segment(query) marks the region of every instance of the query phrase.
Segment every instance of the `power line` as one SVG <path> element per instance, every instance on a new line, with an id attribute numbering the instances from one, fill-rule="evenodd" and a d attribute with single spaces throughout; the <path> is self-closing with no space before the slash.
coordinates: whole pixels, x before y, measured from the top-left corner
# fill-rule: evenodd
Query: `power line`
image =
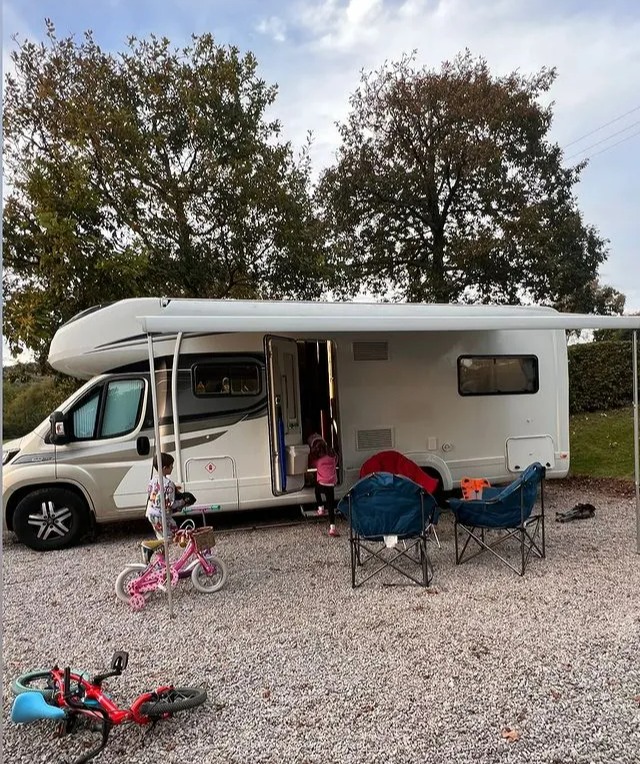
<path id="1" fill-rule="evenodd" d="M 637 122 L 632 123 L 624 128 L 615 132 L 600 140 L 582 149 L 581 149 L 565 158 L 565 160 L 569 160 L 601 144 L 606 142 L 617 135 L 625 132 L 631 128 L 636 126 L 640 124 L 640 120 L 635 121 Z"/>
<path id="2" fill-rule="evenodd" d="M 619 116 L 608 122 L 581 136 L 573 141 L 569 143 L 564 146 L 564 150 L 573 145 L 577 143 L 610 125 L 622 119 L 630 114 L 640 110 L 640 105 Z"/>
<path id="3" fill-rule="evenodd" d="M 630 135 L 625 137 L 593 154 L 586 159 L 590 159 L 628 140 L 636 136 L 640 135 L 640 129 Z"/>

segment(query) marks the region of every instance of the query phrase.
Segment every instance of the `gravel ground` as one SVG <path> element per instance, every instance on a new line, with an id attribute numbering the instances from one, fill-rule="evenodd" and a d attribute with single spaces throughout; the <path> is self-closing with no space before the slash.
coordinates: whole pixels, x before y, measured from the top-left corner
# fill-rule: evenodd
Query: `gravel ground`
<path id="1" fill-rule="evenodd" d="M 345 523 L 341 539 L 328 538 L 325 525 L 311 520 L 291 526 L 256 530 L 222 529 L 218 534 L 217 552 L 229 565 L 229 578 L 222 592 L 202 595 L 184 581 L 174 591 L 175 618 L 169 621 L 165 597 L 155 594 L 142 612 L 132 612 L 113 595 L 116 575 L 127 562 L 138 561 L 137 542 L 146 534 L 144 525 L 108 527 L 95 544 L 43 555 L 6 540 L 3 557 L 4 760 L 16 764 L 69 759 L 74 738 L 52 739 L 50 722 L 20 728 L 9 722 L 10 681 L 21 672 L 57 662 L 97 672 L 107 668 L 113 650 L 128 649 L 131 663 L 123 676 L 108 683 L 117 700 L 130 702 L 140 691 L 165 682 L 206 687 L 208 703 L 150 728 L 117 727 L 99 760 L 113 764 L 157 761 L 187 764 L 191 762 L 316 764 L 376 762 L 589 764 L 640 761 L 640 671 L 638 654 L 640 623 L 640 557 L 636 554 L 633 485 L 551 480 L 547 486 L 547 559 L 532 559 L 523 579 L 488 557 L 455 567 L 451 517 L 445 514 L 438 525 L 442 549 L 432 548 L 436 576 L 431 588 L 386 585 L 380 577 L 352 591 Z M 597 510 L 595 518 L 563 524 L 553 522 L 555 512 L 588 500 Z"/>

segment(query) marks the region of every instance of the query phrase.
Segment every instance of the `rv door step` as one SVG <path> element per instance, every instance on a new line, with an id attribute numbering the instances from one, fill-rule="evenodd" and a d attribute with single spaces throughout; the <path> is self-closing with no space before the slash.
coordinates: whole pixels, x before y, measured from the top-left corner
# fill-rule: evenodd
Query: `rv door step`
<path id="1" fill-rule="evenodd" d="M 301 504 L 300 507 L 301 513 L 304 518 L 315 518 L 320 517 L 317 512 L 317 508 L 313 505 L 305 504 Z"/>

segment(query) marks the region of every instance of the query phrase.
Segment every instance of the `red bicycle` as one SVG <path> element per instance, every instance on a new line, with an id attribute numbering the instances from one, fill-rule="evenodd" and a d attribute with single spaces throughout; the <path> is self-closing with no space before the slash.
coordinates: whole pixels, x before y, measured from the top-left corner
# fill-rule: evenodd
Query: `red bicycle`
<path id="1" fill-rule="evenodd" d="M 72 764 L 84 764 L 94 758 L 106 747 L 110 730 L 114 726 L 127 723 L 146 725 L 170 717 L 175 713 L 193 708 L 204 703 L 207 697 L 206 690 L 198 688 L 165 686 L 143 693 L 136 698 L 129 708 L 120 708 L 102 689 L 102 682 L 109 677 L 118 676 L 124 671 L 128 663 L 128 652 L 116 651 L 111 662 L 111 670 L 89 680 L 85 672 L 55 666 L 50 670 L 35 670 L 22 675 L 12 682 L 12 689 L 16 696 L 12 707 L 11 718 L 13 722 L 26 724 L 38 720 L 49 719 L 58 722 L 57 736 L 76 732 L 83 726 L 94 729 L 97 724 L 102 733 L 99 745 L 76 759 Z"/>

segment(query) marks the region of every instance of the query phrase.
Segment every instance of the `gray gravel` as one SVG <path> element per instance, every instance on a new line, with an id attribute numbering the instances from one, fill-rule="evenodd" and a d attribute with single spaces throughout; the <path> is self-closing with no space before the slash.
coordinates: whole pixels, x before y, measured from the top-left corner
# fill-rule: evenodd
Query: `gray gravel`
<path id="1" fill-rule="evenodd" d="M 95 544 L 42 556 L 10 541 L 4 541 L 3 686 L 4 761 L 15 763 L 65 760 L 75 751 L 70 738 L 51 740 L 47 722 L 20 728 L 9 722 L 10 682 L 18 673 L 57 662 L 97 672 L 106 668 L 113 650 L 128 649 L 131 663 L 122 678 L 110 680 L 109 690 L 118 700 L 130 702 L 138 692 L 164 682 L 207 687 L 207 704 L 150 728 L 118 727 L 99 760 L 112 764 L 146 762 L 293 763 L 297 764 L 375 762 L 590 764 L 640 761 L 640 558 L 636 553 L 633 487 L 622 493 L 587 484 L 548 482 L 547 559 L 532 561 L 523 579 L 488 557 L 455 567 L 451 519 L 445 514 L 438 525 L 442 549 L 433 548 L 435 578 L 432 588 L 384 586 L 390 579 L 376 579 L 352 591 L 345 523 L 339 540 L 325 536 L 326 525 L 313 521 L 272 529 L 219 532 L 217 552 L 228 563 L 230 578 L 221 593 L 201 594 L 184 581 L 174 591 L 175 620 L 169 621 L 164 596 L 156 594 L 141 613 L 132 612 L 113 595 L 114 579 L 125 563 L 138 560 L 137 546 L 145 527 L 110 526 Z M 596 518 L 564 524 L 553 523 L 555 510 L 567 510 L 578 501 L 596 505 Z M 510 729 L 517 740 L 510 742 L 504 735 Z"/>

